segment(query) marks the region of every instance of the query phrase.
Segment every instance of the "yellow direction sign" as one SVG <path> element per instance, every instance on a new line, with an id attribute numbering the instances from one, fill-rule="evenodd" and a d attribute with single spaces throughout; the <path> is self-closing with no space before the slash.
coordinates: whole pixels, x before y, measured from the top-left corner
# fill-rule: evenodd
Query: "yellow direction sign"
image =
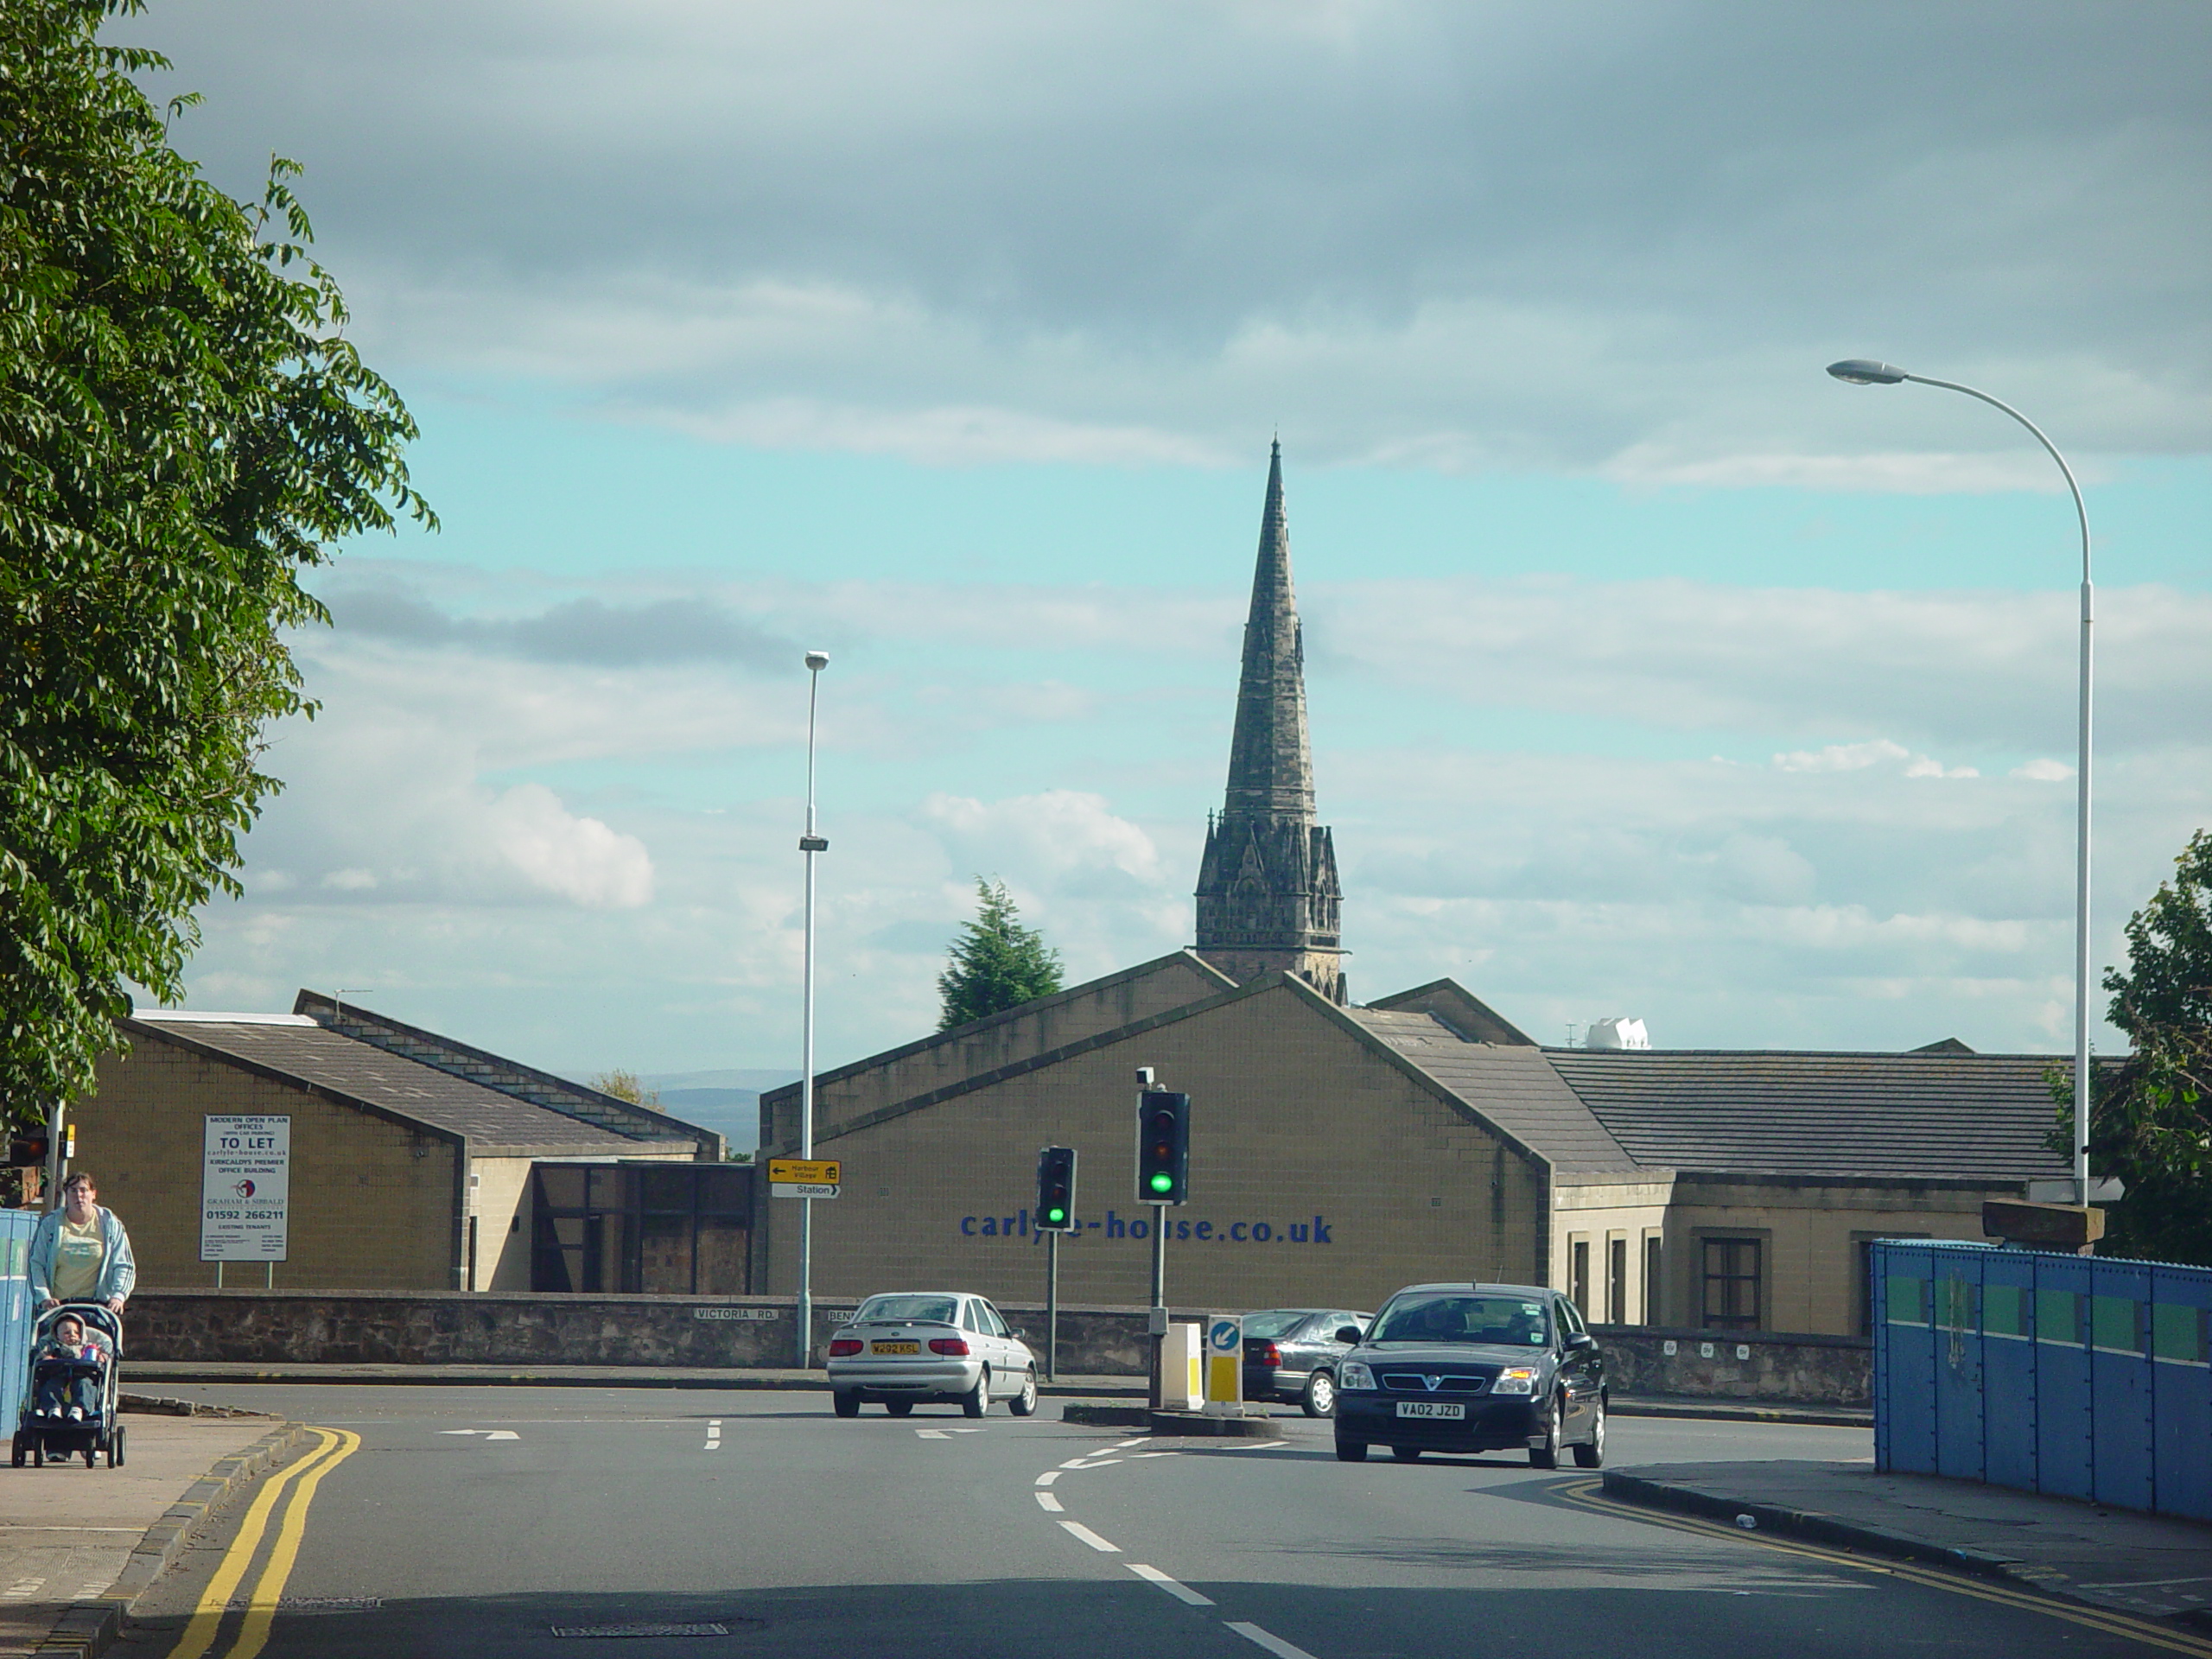
<path id="1" fill-rule="evenodd" d="M 841 1160 L 771 1160 L 768 1166 L 772 1198 L 835 1198 L 841 1194 Z"/>

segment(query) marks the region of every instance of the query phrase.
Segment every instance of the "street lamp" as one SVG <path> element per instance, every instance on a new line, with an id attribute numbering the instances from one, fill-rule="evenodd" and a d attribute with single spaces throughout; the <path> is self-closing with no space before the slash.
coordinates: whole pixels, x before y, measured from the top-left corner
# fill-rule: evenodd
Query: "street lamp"
<path id="1" fill-rule="evenodd" d="M 816 722 L 819 673 L 830 661 L 827 652 L 810 649 L 803 658 L 810 676 L 804 832 L 799 841 L 804 868 L 802 1058 L 803 1061 L 799 1158 L 810 1162 L 814 1155 L 814 1047 L 816 856 L 828 849 L 828 840 L 817 833 L 816 785 Z M 804 1370 L 810 1363 L 812 1306 L 810 1291 L 811 1198 L 801 1197 L 798 1243 L 798 1279 L 796 1311 L 798 1367 Z"/>
<path id="2" fill-rule="evenodd" d="M 2074 1173 L 2077 1203 L 2088 1205 L 2089 1192 L 2088 1136 L 2091 1100 L 2088 1009 L 2090 962 L 2091 766 L 2093 660 L 2093 599 L 2090 531 L 2082 495 L 2066 460 L 2047 436 L 2024 415 L 1999 399 L 1970 386 L 1913 374 L 1886 363 L 1867 359 L 1847 359 L 1827 365 L 1829 375 L 1853 385 L 1892 385 L 1908 381 L 1962 393 L 1998 409 L 2025 428 L 2056 461 L 2071 493 L 2080 525 L 2082 553 L 2077 775 L 2077 849 L 2075 987 Z"/>

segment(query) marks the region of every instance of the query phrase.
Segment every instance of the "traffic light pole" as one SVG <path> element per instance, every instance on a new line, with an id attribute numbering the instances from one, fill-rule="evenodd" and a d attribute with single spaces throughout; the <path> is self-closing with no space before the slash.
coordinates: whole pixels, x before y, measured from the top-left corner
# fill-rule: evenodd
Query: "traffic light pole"
<path id="1" fill-rule="evenodd" d="M 1165 1205 L 1153 1205 L 1151 1292 L 1151 1314 L 1147 1323 L 1151 1332 L 1152 1355 L 1149 1404 L 1154 1411 L 1164 1408 L 1164 1356 L 1167 1322 L 1164 1288 L 1165 1250 Z"/>
<path id="2" fill-rule="evenodd" d="M 1059 1233 L 1056 1230 L 1047 1233 L 1046 1241 L 1047 1254 L 1047 1349 L 1045 1373 L 1048 1381 L 1057 1382 L 1057 1352 L 1058 1313 L 1057 1291 Z"/>

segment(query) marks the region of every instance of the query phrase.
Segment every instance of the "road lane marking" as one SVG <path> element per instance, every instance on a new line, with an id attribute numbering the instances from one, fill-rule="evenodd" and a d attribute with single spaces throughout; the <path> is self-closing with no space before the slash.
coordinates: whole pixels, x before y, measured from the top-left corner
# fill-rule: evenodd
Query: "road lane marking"
<path id="1" fill-rule="evenodd" d="M 950 1440 L 950 1435 L 945 1431 L 925 1428 L 914 1430 L 918 1438 L 942 1440 Z"/>
<path id="2" fill-rule="evenodd" d="M 1078 1469 L 1087 1466 L 1087 1459 L 1092 1454 L 1084 1454 L 1075 1459 L 1065 1461 L 1058 1466 L 1065 1470 Z"/>
<path id="3" fill-rule="evenodd" d="M 1125 1563 L 1134 1573 L 1162 1589 L 1188 1605 L 1200 1606 L 1211 1606 L 1216 1605 L 1211 1599 L 1194 1591 L 1157 1568 L 1144 1564 Z"/>
<path id="4" fill-rule="evenodd" d="M 1041 1508 L 1050 1513 L 1058 1513 L 1063 1511 L 1063 1505 L 1054 1495 L 1047 1491 L 1037 1491 L 1033 1494 Z"/>
<path id="5" fill-rule="evenodd" d="M 2212 1659 L 2212 1642 L 2184 1636 L 2168 1627 L 2120 1613 L 2069 1605 L 2052 1598 L 1965 1579 L 1946 1572 L 1900 1561 L 1888 1561 L 1724 1526 L 1694 1517 L 1623 1503 L 1599 1496 L 1600 1483 L 1594 1480 L 1569 1484 L 1561 1493 L 1570 1502 L 1609 1514 L 1737 1543 L 1779 1551 L 1853 1571 L 1901 1579 L 1926 1586 L 2036 1612 L 2200 1659 Z"/>
<path id="6" fill-rule="evenodd" d="M 1093 1469 L 1113 1466 L 1124 1460 L 1117 1458 L 1102 1458 L 1077 1465 L 1082 1469 Z"/>
<path id="7" fill-rule="evenodd" d="M 1226 1622 L 1226 1628 L 1250 1641 L 1281 1659 L 1314 1659 L 1314 1656 L 1252 1624 L 1243 1622 Z"/>
<path id="8" fill-rule="evenodd" d="M 481 1436 L 488 1441 L 518 1441 L 519 1435 L 512 1430 L 501 1429 L 461 1428 L 439 1431 L 442 1435 L 462 1436 Z"/>
<path id="9" fill-rule="evenodd" d="M 168 1659 L 200 1659 L 213 1643 L 232 1597 L 260 1546 L 270 1515 L 292 1483 L 352 1437 L 339 1430 L 313 1429 L 320 1442 L 311 1452 L 265 1484 L 251 1505 L 236 1538 L 225 1552 L 199 1602 L 178 1645 L 172 1651 Z"/>
<path id="10" fill-rule="evenodd" d="M 1034 1484 L 1040 1487 L 1049 1486 L 1057 1482 L 1060 1472 L 1056 1470 L 1041 1474 L 1036 1478 Z"/>
<path id="11" fill-rule="evenodd" d="M 296 1560 L 315 1490 L 326 1476 L 363 1443 L 360 1436 L 340 1431 L 344 1446 L 298 1482 L 290 1498 L 267 1566 L 254 1588 L 238 1638 L 226 1659 L 257 1659 L 268 1640 L 275 1614 Z"/>
<path id="12" fill-rule="evenodd" d="M 1150 1459 L 1173 1457 L 1182 1454 L 1176 1452 L 1134 1452 L 1133 1457 L 1140 1459 Z"/>
<path id="13" fill-rule="evenodd" d="M 1063 1520 L 1058 1523 L 1073 1536 L 1101 1553 L 1121 1553 L 1118 1548 L 1093 1531 L 1076 1522 Z"/>
<path id="14" fill-rule="evenodd" d="M 703 1450 L 709 1452 L 721 1449 L 721 1420 L 709 1420 L 707 1428 L 707 1439 Z"/>

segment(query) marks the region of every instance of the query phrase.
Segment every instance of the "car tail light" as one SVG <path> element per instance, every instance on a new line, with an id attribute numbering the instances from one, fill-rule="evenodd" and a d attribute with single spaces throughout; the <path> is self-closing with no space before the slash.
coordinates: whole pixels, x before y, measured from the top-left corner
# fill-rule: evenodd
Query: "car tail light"
<path id="1" fill-rule="evenodd" d="M 1249 1357 L 1260 1363 L 1268 1366 L 1280 1367 L 1283 1362 L 1278 1344 L 1271 1340 L 1261 1343 L 1256 1351 Z"/>
<path id="2" fill-rule="evenodd" d="M 928 1344 L 931 1353 L 952 1357 L 968 1357 L 970 1351 L 969 1344 L 962 1337 L 931 1338 Z"/>
<path id="3" fill-rule="evenodd" d="M 836 1357 L 856 1355 L 862 1351 L 863 1344 L 858 1339 L 840 1338 L 831 1340 L 828 1351 L 830 1357 Z"/>

